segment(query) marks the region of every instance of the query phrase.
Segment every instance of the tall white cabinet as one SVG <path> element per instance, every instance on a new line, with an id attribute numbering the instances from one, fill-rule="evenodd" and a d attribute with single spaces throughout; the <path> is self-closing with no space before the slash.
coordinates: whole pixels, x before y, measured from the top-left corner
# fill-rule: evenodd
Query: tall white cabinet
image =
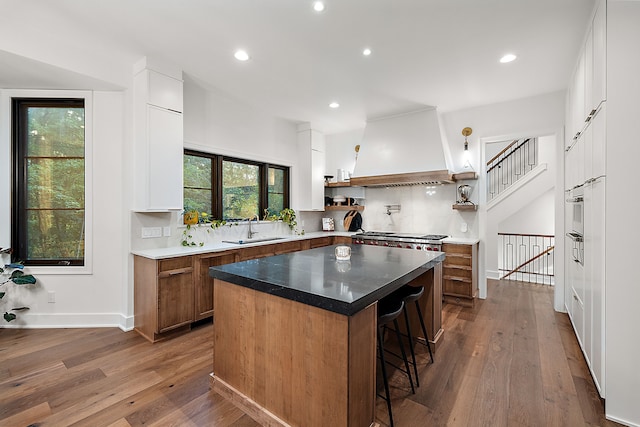
<path id="1" fill-rule="evenodd" d="M 308 211 L 324 211 L 324 186 L 325 164 L 325 139 L 324 134 L 311 128 L 307 123 L 298 127 L 298 165 L 297 180 L 293 184 L 297 188 L 296 192 L 297 196 L 296 201 L 295 208 L 299 210 Z"/>
<path id="2" fill-rule="evenodd" d="M 634 178 L 640 156 L 640 145 L 636 141 L 634 129 L 640 115 L 640 55 L 635 53 L 640 42 L 640 2 L 633 0 L 598 0 L 583 55 L 585 60 L 579 62 L 577 70 L 568 91 L 566 122 L 568 151 L 565 159 L 566 185 L 576 181 L 574 177 L 580 167 L 584 168 L 584 250 L 585 256 L 583 313 L 572 301 L 571 295 L 580 285 L 573 282 L 577 277 L 567 272 L 565 302 L 591 372 L 600 393 L 605 399 L 605 416 L 624 425 L 640 425 L 640 374 L 638 370 L 640 312 L 638 305 L 640 290 L 634 267 L 637 263 L 638 212 L 635 201 Z M 582 165 L 577 164 L 571 151 L 583 143 L 584 159 Z M 584 105 L 579 103 L 581 96 L 575 92 L 584 86 Z M 583 111 L 587 122 L 578 122 L 579 111 Z M 583 83 L 579 76 L 585 76 Z"/>
<path id="3" fill-rule="evenodd" d="M 565 266 L 565 305 L 596 386 L 601 396 L 605 397 L 605 338 L 604 333 L 605 309 L 605 259 L 604 240 L 605 234 L 606 172 L 605 168 L 606 136 L 606 0 L 598 1 L 567 95 L 565 170 L 565 189 L 570 200 L 571 190 L 579 189 L 583 195 L 584 232 L 581 240 L 574 238 L 566 243 Z M 570 201 L 566 206 L 566 230 L 571 231 L 573 205 Z"/>
<path id="4" fill-rule="evenodd" d="M 181 79 L 181 71 L 166 67 L 158 67 L 145 59 L 137 65 L 134 76 L 134 211 L 146 212 L 177 210 L 183 210 L 183 83 Z"/>

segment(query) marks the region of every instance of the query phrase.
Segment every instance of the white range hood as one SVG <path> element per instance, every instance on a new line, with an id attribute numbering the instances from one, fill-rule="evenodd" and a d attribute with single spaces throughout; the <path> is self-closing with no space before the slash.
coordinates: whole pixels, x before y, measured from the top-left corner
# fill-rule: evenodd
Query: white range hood
<path id="1" fill-rule="evenodd" d="M 351 181 L 352 185 L 407 185 L 452 182 L 450 167 L 452 163 L 448 145 L 441 129 L 439 116 L 435 107 L 407 113 L 368 121 L 364 133 L 357 161 Z"/>

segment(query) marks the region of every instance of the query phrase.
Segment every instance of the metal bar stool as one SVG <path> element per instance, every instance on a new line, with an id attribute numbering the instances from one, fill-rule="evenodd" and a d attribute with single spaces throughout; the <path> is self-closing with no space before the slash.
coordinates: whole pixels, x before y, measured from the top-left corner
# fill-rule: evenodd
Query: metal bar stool
<path id="1" fill-rule="evenodd" d="M 419 387 L 419 376 L 417 370 L 417 365 L 414 348 L 414 340 L 411 332 L 407 306 L 409 303 L 414 302 L 416 308 L 422 331 L 424 335 L 426 344 L 430 355 L 431 363 L 433 363 L 434 359 L 422 313 L 418 301 L 425 291 L 423 286 L 416 287 L 416 286 L 405 285 L 394 292 L 389 296 L 394 299 L 401 300 L 405 303 L 403 307 L 403 312 L 406 325 L 407 335 L 410 345 L 410 351 L 412 359 L 412 363 L 416 380 L 416 386 Z"/>
<path id="2" fill-rule="evenodd" d="M 393 420 L 389 387 L 386 366 L 387 362 L 388 363 L 406 373 L 410 382 L 412 393 L 416 393 L 414 387 L 408 360 L 404 348 L 399 330 L 397 318 L 406 306 L 402 299 L 390 298 L 386 297 L 378 302 L 377 327 L 378 349 L 379 357 L 381 361 L 381 366 L 385 391 L 385 396 L 377 394 L 386 401 L 390 420 L 390 426 L 393 427 Z M 385 325 L 393 321 L 399 345 L 401 350 L 402 356 L 406 370 L 405 371 L 385 360 L 384 337 L 384 331 Z"/>

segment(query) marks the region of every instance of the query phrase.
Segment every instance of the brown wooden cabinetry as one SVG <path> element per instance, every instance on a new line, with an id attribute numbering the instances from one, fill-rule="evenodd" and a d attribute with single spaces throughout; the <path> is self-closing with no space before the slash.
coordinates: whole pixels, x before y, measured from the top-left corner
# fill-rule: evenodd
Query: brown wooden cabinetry
<path id="1" fill-rule="evenodd" d="M 239 258 L 237 250 L 227 252 L 219 252 L 204 254 L 197 256 L 195 262 L 195 267 L 196 275 L 194 279 L 195 297 L 195 305 L 194 320 L 199 320 L 213 316 L 213 293 L 213 280 L 209 275 L 209 268 L 213 266 L 217 266 L 235 262 Z"/>
<path id="2" fill-rule="evenodd" d="M 159 260 L 154 260 L 136 256 L 134 260 L 134 307 L 135 317 L 134 326 L 137 331 L 152 342 L 160 339 L 163 334 L 188 325 L 193 321 L 194 308 L 193 265 L 193 257 L 189 256 Z"/>
<path id="3" fill-rule="evenodd" d="M 317 238 L 291 241 L 196 255 L 156 260 L 134 255 L 134 329 L 153 343 L 179 331 L 190 328 L 191 323 L 213 316 L 214 298 L 213 280 L 209 275 L 209 267 L 281 254 L 335 244 L 337 239 L 345 239 L 338 243 L 351 243 L 351 238 L 325 236 Z"/>
<path id="4" fill-rule="evenodd" d="M 477 280 L 477 273 L 478 263 L 477 258 L 478 248 L 478 244 L 460 244 L 444 243 L 442 249 L 446 254 L 446 258 L 443 264 L 443 298 L 445 302 L 468 306 L 473 306 L 478 287 Z"/>
<path id="5" fill-rule="evenodd" d="M 332 244 L 351 244 L 352 242 L 352 238 L 347 236 L 334 236 L 332 239 Z"/>

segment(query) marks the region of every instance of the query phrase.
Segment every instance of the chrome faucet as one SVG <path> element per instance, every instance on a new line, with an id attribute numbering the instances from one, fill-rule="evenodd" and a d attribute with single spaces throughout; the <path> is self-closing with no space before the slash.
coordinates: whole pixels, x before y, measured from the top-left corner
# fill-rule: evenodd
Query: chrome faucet
<path id="1" fill-rule="evenodd" d="M 254 218 L 258 221 L 257 215 L 255 215 L 248 218 L 248 234 L 247 239 L 252 239 L 255 234 L 258 234 L 258 232 L 252 230 L 251 223 Z"/>

